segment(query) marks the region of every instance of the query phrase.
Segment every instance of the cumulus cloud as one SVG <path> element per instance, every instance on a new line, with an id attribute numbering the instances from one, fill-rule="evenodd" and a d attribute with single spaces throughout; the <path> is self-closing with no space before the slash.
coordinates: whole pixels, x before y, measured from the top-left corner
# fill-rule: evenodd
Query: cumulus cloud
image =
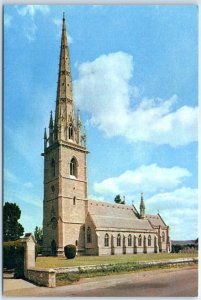
<path id="1" fill-rule="evenodd" d="M 171 229 L 171 239 L 193 239 L 197 237 L 198 233 L 198 190 L 193 188 L 187 187 L 182 187 L 171 192 L 161 193 L 156 194 L 145 201 L 148 214 L 151 209 L 151 214 L 158 210 Z"/>
<path id="2" fill-rule="evenodd" d="M 102 194 L 107 197 L 113 197 L 118 194 L 124 194 L 130 198 L 130 196 L 140 192 L 151 193 L 168 191 L 173 189 L 180 185 L 185 179 L 191 176 L 190 172 L 187 169 L 176 166 L 169 168 L 164 168 L 160 167 L 156 164 L 152 164 L 150 165 L 143 165 L 138 168 L 134 170 L 128 170 L 119 176 L 106 179 L 99 183 L 95 182 L 93 187 L 95 192 L 99 194 Z"/>
<path id="3" fill-rule="evenodd" d="M 23 17 L 26 17 L 26 26 L 24 26 L 23 30 L 25 35 L 29 42 L 33 42 L 35 39 L 38 28 L 35 22 L 35 16 L 38 12 L 44 15 L 49 13 L 50 11 L 49 6 L 47 5 L 20 5 L 16 6 L 16 9 L 19 15 Z"/>
<path id="4" fill-rule="evenodd" d="M 19 6 L 19 4 L 16 8 L 19 15 L 24 16 L 31 16 L 33 18 L 37 12 L 39 12 L 43 14 L 48 14 L 50 10 L 48 5 L 23 5 Z"/>
<path id="5" fill-rule="evenodd" d="M 106 55 L 102 55 L 93 61 L 83 63 L 78 66 L 78 70 L 79 74 L 78 79 L 74 81 L 74 92 L 77 105 L 83 110 L 91 114 L 91 123 L 97 126 L 109 137 L 114 136 L 123 136 L 130 142 L 147 142 L 154 143 L 158 145 L 165 144 L 175 147 L 185 145 L 197 140 L 197 107 L 183 106 L 174 111 L 174 105 L 177 100 L 177 95 L 173 95 L 170 99 L 165 99 L 155 98 L 151 99 L 145 98 L 139 99 L 140 92 L 138 88 L 130 85 L 130 81 L 133 76 L 134 65 L 132 56 L 123 52 L 117 52 Z"/>

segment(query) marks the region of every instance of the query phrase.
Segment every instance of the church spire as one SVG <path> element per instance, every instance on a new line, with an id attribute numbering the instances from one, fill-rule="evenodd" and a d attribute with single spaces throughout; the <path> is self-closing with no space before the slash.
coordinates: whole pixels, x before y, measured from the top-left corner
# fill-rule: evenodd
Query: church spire
<path id="1" fill-rule="evenodd" d="M 59 67 L 58 81 L 57 90 L 56 109 L 55 114 L 55 130 L 57 133 L 56 135 L 57 139 L 68 140 L 68 126 L 70 122 L 73 128 L 75 127 L 74 114 L 74 108 L 72 90 L 72 84 L 70 66 L 70 62 L 66 30 L 66 25 L 65 14 L 63 13 L 62 29 L 61 42 L 60 52 Z"/>

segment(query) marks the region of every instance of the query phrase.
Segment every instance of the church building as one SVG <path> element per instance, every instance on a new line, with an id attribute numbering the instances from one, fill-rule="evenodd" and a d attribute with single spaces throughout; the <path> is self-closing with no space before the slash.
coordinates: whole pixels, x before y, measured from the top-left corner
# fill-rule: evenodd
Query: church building
<path id="1" fill-rule="evenodd" d="M 86 130 L 83 134 L 80 112 L 78 111 L 75 117 L 69 54 L 66 31 L 66 26 L 65 17 L 63 18 L 58 79 L 55 114 L 50 113 L 49 130 L 44 135 L 44 184 L 43 215 L 43 254 L 60 256 L 64 255 L 64 247 L 69 244 L 76 244 L 77 251 L 77 255 L 106 255 L 129 254 L 147 253 L 170 252 L 170 241 L 169 226 L 166 225 L 160 214 L 152 215 L 146 214 L 143 196 L 141 193 L 141 200 L 139 212 L 134 205 L 129 205 L 105 202 L 88 199 L 87 186 L 87 167 Z"/>

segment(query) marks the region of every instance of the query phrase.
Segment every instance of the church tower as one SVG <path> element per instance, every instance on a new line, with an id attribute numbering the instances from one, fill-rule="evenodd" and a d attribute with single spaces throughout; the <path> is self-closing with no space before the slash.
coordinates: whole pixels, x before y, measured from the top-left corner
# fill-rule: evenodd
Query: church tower
<path id="1" fill-rule="evenodd" d="M 76 120 L 75 117 L 69 54 L 67 41 L 65 15 L 63 15 L 59 68 L 56 102 L 55 117 L 51 111 L 49 125 L 49 131 L 44 133 L 44 167 L 44 189 L 43 212 L 43 232 L 44 236 L 43 245 L 43 254 L 50 255 L 63 255 L 65 245 L 70 244 L 76 245 L 78 253 L 84 251 L 84 227 L 87 205 L 87 173 L 86 156 L 87 152 L 86 147 L 86 131 L 82 136 L 82 127 L 80 113 L 78 110 Z"/>

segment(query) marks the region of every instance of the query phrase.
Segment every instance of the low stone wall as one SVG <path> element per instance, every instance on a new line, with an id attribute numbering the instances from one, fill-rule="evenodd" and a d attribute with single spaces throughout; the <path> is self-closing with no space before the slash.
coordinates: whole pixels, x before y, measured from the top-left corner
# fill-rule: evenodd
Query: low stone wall
<path id="1" fill-rule="evenodd" d="M 67 267 L 63 267 L 51 269 L 38 269 L 34 268 L 30 269 L 27 270 L 27 279 L 39 285 L 49 287 L 56 287 L 56 274 L 75 273 L 84 273 L 88 271 L 108 271 L 112 269 L 115 265 L 119 265 L 123 267 L 125 266 L 129 267 L 130 265 L 131 270 L 137 265 L 145 265 L 147 266 L 156 265 L 163 266 L 161 265 L 171 266 L 175 266 L 185 264 L 189 264 L 196 263 L 198 262 L 198 258 L 182 258 L 178 259 L 163 260 L 157 261 L 145 261 L 135 262 L 127 264 L 122 263 L 118 264 L 111 264 L 93 265 L 83 266 Z"/>
<path id="2" fill-rule="evenodd" d="M 49 287 L 56 287 L 56 271 L 53 269 L 39 269 L 33 268 L 27 270 L 27 274 L 26 278 L 30 281 L 37 284 L 37 285 Z"/>

